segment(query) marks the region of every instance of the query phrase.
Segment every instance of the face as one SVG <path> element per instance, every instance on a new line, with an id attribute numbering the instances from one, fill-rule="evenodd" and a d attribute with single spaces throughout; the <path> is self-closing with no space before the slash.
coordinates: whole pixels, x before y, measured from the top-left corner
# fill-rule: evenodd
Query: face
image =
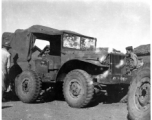
<path id="1" fill-rule="evenodd" d="M 132 52 L 129 50 L 127 50 L 127 53 L 130 54 Z"/>
<path id="2" fill-rule="evenodd" d="M 6 47 L 6 48 L 9 52 L 10 48 L 10 47 Z"/>

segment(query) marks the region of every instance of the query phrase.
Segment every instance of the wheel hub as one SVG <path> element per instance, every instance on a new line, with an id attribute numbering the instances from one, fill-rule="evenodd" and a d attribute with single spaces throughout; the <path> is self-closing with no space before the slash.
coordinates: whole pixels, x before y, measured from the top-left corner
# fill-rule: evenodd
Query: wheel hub
<path id="1" fill-rule="evenodd" d="M 22 90 L 27 93 L 28 91 L 29 93 L 29 79 L 27 78 L 25 78 L 22 83 Z"/>
<path id="2" fill-rule="evenodd" d="M 136 99 L 137 107 L 142 110 L 147 109 L 149 107 L 150 101 L 150 83 L 146 81 L 142 81 L 144 82 L 141 82 L 141 85 L 140 83 L 136 92 Z"/>
<path id="3" fill-rule="evenodd" d="M 139 101 L 143 107 L 144 106 L 148 103 L 148 102 L 150 98 L 149 97 L 149 84 L 148 83 L 143 85 L 142 85 L 140 90 L 139 97 Z"/>
<path id="4" fill-rule="evenodd" d="M 81 87 L 78 81 L 71 81 L 70 86 L 70 92 L 73 97 L 75 97 L 79 96 L 81 91 Z"/>

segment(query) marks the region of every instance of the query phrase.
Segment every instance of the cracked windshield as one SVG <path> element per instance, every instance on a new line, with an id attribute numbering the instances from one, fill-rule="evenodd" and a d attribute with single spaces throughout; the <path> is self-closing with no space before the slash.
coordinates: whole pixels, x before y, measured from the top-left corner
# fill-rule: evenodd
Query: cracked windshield
<path id="1" fill-rule="evenodd" d="M 96 40 L 94 39 L 83 37 L 75 36 L 77 35 L 64 34 L 63 39 L 63 47 L 70 48 L 78 49 L 85 50 L 91 49 L 91 50 L 95 48 L 96 42 Z"/>

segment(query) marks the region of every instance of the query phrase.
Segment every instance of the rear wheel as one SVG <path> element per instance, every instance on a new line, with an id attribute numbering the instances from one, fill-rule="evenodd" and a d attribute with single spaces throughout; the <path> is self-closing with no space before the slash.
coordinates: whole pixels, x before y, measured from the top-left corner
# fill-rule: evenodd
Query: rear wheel
<path id="1" fill-rule="evenodd" d="M 15 90 L 17 95 L 21 101 L 27 103 L 31 103 L 35 101 L 38 97 L 41 91 L 41 81 L 38 75 L 33 71 L 24 71 L 24 73 L 23 71 L 17 80 L 16 78 L 15 85 Z"/>
<path id="2" fill-rule="evenodd" d="M 128 97 L 128 110 L 129 114 L 128 114 L 130 119 L 133 120 L 150 120 L 150 65 L 147 65 L 143 67 L 139 70 L 134 78 L 129 90 Z"/>
<path id="3" fill-rule="evenodd" d="M 94 90 L 93 82 L 89 74 L 82 70 L 74 70 L 67 74 L 67 77 L 66 75 L 65 80 L 63 86 L 63 92 L 65 99 L 69 105 L 69 106 L 77 108 L 80 108 L 86 106 L 91 100 L 93 96 Z"/>

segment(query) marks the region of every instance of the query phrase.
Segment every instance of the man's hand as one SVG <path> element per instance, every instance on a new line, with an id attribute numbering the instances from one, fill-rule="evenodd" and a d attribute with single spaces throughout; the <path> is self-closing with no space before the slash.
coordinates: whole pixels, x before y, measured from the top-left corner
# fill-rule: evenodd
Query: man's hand
<path id="1" fill-rule="evenodd" d="M 11 85 L 9 85 L 6 91 L 7 92 L 13 91 L 12 90 Z"/>
<path id="2" fill-rule="evenodd" d="M 122 67 L 125 63 L 124 60 L 120 60 L 120 62 L 114 67 L 118 68 Z"/>

